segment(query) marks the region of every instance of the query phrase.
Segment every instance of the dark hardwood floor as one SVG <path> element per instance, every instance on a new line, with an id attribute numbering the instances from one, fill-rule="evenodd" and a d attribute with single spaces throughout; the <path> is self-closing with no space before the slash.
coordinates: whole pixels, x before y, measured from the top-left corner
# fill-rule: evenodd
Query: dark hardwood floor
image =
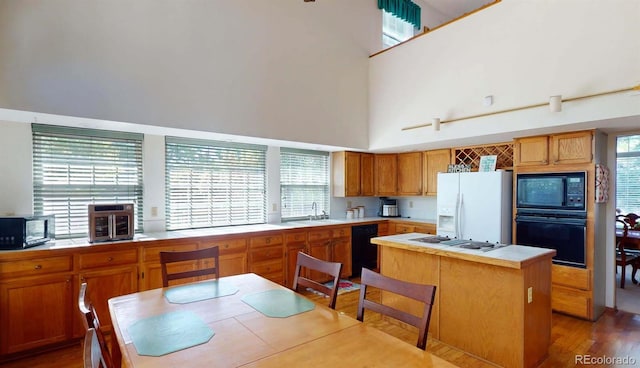
<path id="1" fill-rule="evenodd" d="M 549 357 L 539 366 L 544 368 L 573 367 L 582 364 L 576 364 L 576 357 L 589 356 L 593 359 L 614 358 L 627 359 L 631 364 L 600 364 L 591 366 L 608 367 L 640 367 L 640 315 L 608 309 L 597 322 L 591 322 L 553 313 L 552 343 L 549 349 Z M 70 347 L 2 364 L 0 366 L 6 368 L 39 368 L 43 367 L 82 368 L 82 347 L 79 343 Z M 461 367 L 477 368 L 494 367 L 494 366 L 438 341 L 429 338 L 427 350 L 444 359 Z M 366 311 L 365 322 L 413 345 L 417 342 L 417 330 L 409 330 L 384 319 L 372 312 Z M 336 308 L 339 311 L 355 318 L 358 299 L 358 291 L 339 295 Z M 305 293 L 308 297 L 320 304 L 326 304 L 324 297 L 309 293 Z M 380 294 L 373 289 L 372 298 Z"/>

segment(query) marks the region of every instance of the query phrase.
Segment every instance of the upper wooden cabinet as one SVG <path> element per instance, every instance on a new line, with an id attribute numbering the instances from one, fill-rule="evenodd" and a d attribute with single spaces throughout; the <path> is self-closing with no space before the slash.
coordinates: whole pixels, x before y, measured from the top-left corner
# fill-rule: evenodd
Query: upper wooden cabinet
<path id="1" fill-rule="evenodd" d="M 422 189 L 423 183 L 422 166 L 423 152 L 410 152 L 408 153 L 401 153 L 397 155 L 397 195 L 404 195 L 409 196 L 422 195 L 423 190 Z"/>
<path id="2" fill-rule="evenodd" d="M 408 196 L 437 195 L 437 172 L 446 172 L 447 166 L 450 162 L 450 150 L 443 149 L 434 151 L 401 153 L 395 154 L 377 154 L 342 151 L 332 153 L 332 174 L 333 196 L 338 197 L 367 196 Z"/>
<path id="3" fill-rule="evenodd" d="M 423 194 L 429 196 L 433 196 L 437 194 L 437 176 L 438 172 L 447 172 L 448 166 L 450 163 L 450 149 L 442 149 L 440 150 L 425 151 L 423 154 Z"/>
<path id="4" fill-rule="evenodd" d="M 549 164 L 548 140 L 548 136 L 538 136 L 534 137 L 520 138 L 515 140 L 514 145 L 514 166 L 520 166 L 545 165 Z"/>
<path id="5" fill-rule="evenodd" d="M 550 149 L 551 163 L 555 165 L 564 164 L 569 164 L 590 163 L 593 158 L 593 131 L 583 131 L 581 132 L 551 135 L 550 138 Z"/>
<path id="6" fill-rule="evenodd" d="M 582 131 L 576 132 L 533 137 L 519 138 L 514 141 L 514 166 L 560 165 L 571 164 L 590 163 L 593 158 L 593 131 Z"/>
<path id="7" fill-rule="evenodd" d="M 361 196 L 375 196 L 374 169 L 374 155 L 367 153 L 361 153 L 360 156 L 361 166 L 360 170 L 361 176 L 360 180 L 361 192 Z"/>
<path id="8" fill-rule="evenodd" d="M 333 187 L 333 195 L 337 197 L 362 196 L 374 196 L 374 179 L 373 175 L 374 169 L 374 163 L 373 154 L 344 151 L 332 153 Z"/>
<path id="9" fill-rule="evenodd" d="M 392 196 L 397 194 L 397 183 L 398 161 L 398 154 L 374 154 L 374 160 L 375 166 L 374 170 L 375 176 L 375 196 Z"/>

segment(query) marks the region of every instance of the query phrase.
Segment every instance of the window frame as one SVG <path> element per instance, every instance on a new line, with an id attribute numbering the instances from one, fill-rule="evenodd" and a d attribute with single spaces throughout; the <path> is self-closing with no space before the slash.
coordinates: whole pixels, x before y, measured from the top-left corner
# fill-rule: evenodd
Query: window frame
<path id="1" fill-rule="evenodd" d="M 267 199 L 266 186 L 267 181 L 266 158 L 267 147 L 262 145 L 225 142 L 220 141 L 166 136 L 165 141 L 165 227 L 167 231 L 242 225 L 263 224 L 267 221 L 266 208 Z M 188 221 L 179 221 L 179 216 L 187 216 Z M 234 156 L 242 159 L 235 162 L 228 159 Z M 190 175 L 186 178 L 180 179 L 175 175 Z M 204 185 L 198 188 L 195 184 L 199 181 Z M 246 206 L 238 205 L 238 201 L 243 201 Z M 182 156 L 176 150 L 182 150 Z M 212 160 L 216 157 L 225 159 Z M 246 217 L 242 218 L 244 209 Z"/>
<path id="2" fill-rule="evenodd" d="M 143 134 L 53 125 L 32 124 L 32 155 L 33 211 L 35 215 L 50 214 L 55 215 L 55 237 L 61 239 L 80 238 L 89 236 L 88 204 L 134 203 L 135 230 L 138 234 L 143 231 L 143 199 L 144 195 L 143 176 Z"/>
<path id="3" fill-rule="evenodd" d="M 616 209 L 620 210 L 622 214 L 635 213 L 640 215 L 640 135 L 636 134 L 617 137 L 616 142 Z M 637 150 L 631 150 L 627 147 L 625 151 L 621 151 L 621 145 L 625 139 L 627 146 L 631 139 L 635 139 L 639 142 L 635 148 Z M 636 169 L 637 173 L 631 173 L 627 170 L 622 170 L 621 166 Z M 631 194 L 621 195 L 622 190 L 626 193 L 637 193 L 635 201 L 629 199 L 635 197 Z M 625 188 L 621 188 L 621 185 L 625 185 Z M 633 186 L 634 182 L 638 185 Z"/>
<path id="4" fill-rule="evenodd" d="M 331 164 L 330 156 L 330 152 L 290 148 L 284 147 L 280 149 L 280 196 L 281 222 L 307 220 L 316 213 L 320 216 L 324 210 L 327 216 L 330 212 L 331 182 L 330 166 Z M 300 157 L 305 156 L 317 159 L 322 157 L 322 164 L 327 170 L 323 170 L 324 176 L 314 183 L 312 182 L 318 177 L 318 173 L 313 173 L 314 164 L 308 167 L 312 169 L 303 174 L 302 180 L 294 183 L 286 183 L 282 176 L 287 175 L 287 165 L 283 161 L 284 157 L 294 154 Z M 303 193 L 304 199 L 292 202 L 284 197 L 289 196 L 291 192 L 296 187 L 311 187 L 311 193 L 315 190 L 316 194 L 310 194 L 310 192 Z M 286 211 L 285 209 L 293 206 L 294 215 L 285 216 Z M 316 209 L 312 208 L 313 203 L 316 203 Z M 320 197 L 314 197 L 321 193 Z M 309 182 L 310 174 L 312 178 Z"/>

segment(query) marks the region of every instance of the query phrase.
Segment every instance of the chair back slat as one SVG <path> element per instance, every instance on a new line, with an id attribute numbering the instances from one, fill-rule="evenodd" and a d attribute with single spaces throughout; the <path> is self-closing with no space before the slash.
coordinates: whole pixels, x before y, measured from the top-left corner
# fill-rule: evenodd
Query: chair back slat
<path id="1" fill-rule="evenodd" d="M 302 252 L 298 252 L 293 284 L 292 288 L 295 292 L 300 287 L 305 287 L 313 289 L 323 293 L 329 296 L 329 307 L 335 309 L 337 298 L 337 294 L 339 287 L 340 276 L 343 264 L 339 262 L 331 262 L 318 259 Z M 309 270 L 315 270 L 329 275 L 333 277 L 333 287 L 331 288 L 304 276 L 303 277 L 302 271 L 303 267 Z"/>
<path id="2" fill-rule="evenodd" d="M 114 367 L 114 363 L 108 347 L 108 344 L 100 325 L 99 319 L 94 306 L 88 301 L 87 290 L 87 283 L 83 282 L 80 287 L 80 292 L 78 298 L 78 305 L 82 318 L 83 323 L 87 331 L 85 339 L 85 368 L 92 367 L 97 367 L 110 368 Z M 99 365 L 95 365 L 95 358 L 99 353 L 100 359 Z M 87 346 L 87 338 L 91 337 L 91 345 Z"/>
<path id="3" fill-rule="evenodd" d="M 219 277 L 219 249 L 218 245 L 213 247 L 191 251 L 164 252 L 160 252 L 161 269 L 162 273 L 163 287 L 169 286 L 169 281 L 175 280 L 209 275 L 213 275 L 217 280 Z M 193 270 L 176 272 L 170 273 L 168 267 L 169 264 L 188 261 L 204 260 L 205 259 L 212 259 L 213 263 L 212 266 Z"/>
<path id="4" fill-rule="evenodd" d="M 101 333 L 92 328 L 89 328 L 86 333 L 84 341 L 84 352 L 83 356 L 84 360 L 84 368 L 109 368 L 111 367 L 105 358 L 102 351 L 99 340 L 98 335 Z"/>
<path id="5" fill-rule="evenodd" d="M 364 316 L 364 309 L 368 309 L 372 311 L 380 313 L 396 319 L 418 328 L 419 332 L 417 347 L 424 350 L 426 346 L 428 330 L 433 303 L 435 298 L 436 286 L 417 284 L 391 278 L 377 273 L 362 267 L 361 280 L 361 286 L 357 314 L 357 319 L 363 322 Z M 424 303 L 423 315 L 419 317 L 406 312 L 381 303 L 366 299 L 367 286 L 371 286 L 386 291 L 413 299 L 418 301 Z"/>

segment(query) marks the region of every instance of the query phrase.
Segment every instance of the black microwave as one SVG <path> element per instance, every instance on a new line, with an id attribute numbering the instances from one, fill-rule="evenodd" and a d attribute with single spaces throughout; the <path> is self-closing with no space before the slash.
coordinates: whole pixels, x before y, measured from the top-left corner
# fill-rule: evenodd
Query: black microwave
<path id="1" fill-rule="evenodd" d="M 516 208 L 525 210 L 564 211 L 586 211 L 586 172 L 563 172 L 561 173 L 525 173 L 517 174 L 516 181 Z"/>
<path id="2" fill-rule="evenodd" d="M 18 250 L 43 244 L 55 238 L 55 219 L 53 215 L 30 215 L 28 216 L 4 216 L 0 217 L 0 250 Z"/>

